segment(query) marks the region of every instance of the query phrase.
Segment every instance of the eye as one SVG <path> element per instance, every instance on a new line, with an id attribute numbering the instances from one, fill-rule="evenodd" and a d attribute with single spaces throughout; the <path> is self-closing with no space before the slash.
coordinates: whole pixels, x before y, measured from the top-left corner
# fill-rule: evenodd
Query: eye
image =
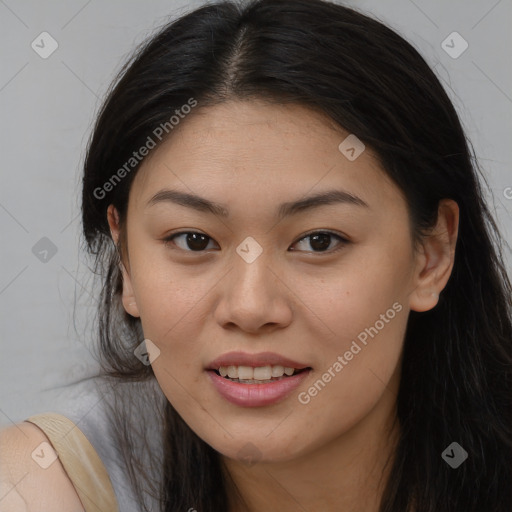
<path id="1" fill-rule="evenodd" d="M 198 232 L 181 232 L 172 235 L 164 239 L 165 245 L 171 242 L 178 246 L 180 248 L 186 251 L 191 252 L 200 252 L 205 250 L 208 244 L 204 242 L 212 239 L 205 234 Z M 173 241 L 180 237 L 186 237 L 181 239 L 187 247 L 192 250 L 189 250 L 185 247 L 181 247 Z"/>
<path id="2" fill-rule="evenodd" d="M 308 234 L 297 241 L 294 245 L 304 243 L 305 240 L 310 239 L 309 245 L 313 248 L 313 252 L 335 252 L 339 250 L 344 246 L 350 242 L 347 239 L 333 232 L 327 231 L 317 231 Z M 164 239 L 165 245 L 171 242 L 179 248 L 188 252 L 202 252 L 208 248 L 208 240 L 213 241 L 211 238 L 203 233 L 189 231 L 191 232 L 182 232 L 176 233 Z M 339 239 L 338 247 L 333 250 L 328 250 L 333 237 Z M 182 246 L 174 241 L 181 238 Z"/>
<path id="3" fill-rule="evenodd" d="M 295 243 L 299 244 L 305 240 L 310 239 L 309 245 L 314 249 L 313 252 L 335 252 L 339 250 L 344 246 L 350 242 L 347 239 L 333 232 L 327 231 L 317 231 L 308 234 Z M 338 247 L 333 250 L 327 250 L 330 245 L 332 237 L 339 239 Z"/>

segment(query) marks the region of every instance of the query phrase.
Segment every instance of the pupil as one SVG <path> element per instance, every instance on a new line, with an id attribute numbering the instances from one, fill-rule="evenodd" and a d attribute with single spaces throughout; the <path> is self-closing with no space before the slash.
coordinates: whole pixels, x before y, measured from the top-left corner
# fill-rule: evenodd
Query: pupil
<path id="1" fill-rule="evenodd" d="M 197 233 L 190 233 L 187 238 L 187 242 L 189 246 L 192 250 L 196 250 L 200 251 L 205 249 L 205 248 L 208 244 L 206 240 L 207 237 L 205 235 Z M 201 242 L 200 238 L 204 239 Z"/>
<path id="2" fill-rule="evenodd" d="M 329 244 L 329 242 L 330 234 L 326 233 L 323 234 L 311 235 L 311 241 L 310 243 L 312 248 L 320 250 L 324 250 L 328 248 Z M 319 241 L 320 239 L 320 243 L 315 243 Z"/>

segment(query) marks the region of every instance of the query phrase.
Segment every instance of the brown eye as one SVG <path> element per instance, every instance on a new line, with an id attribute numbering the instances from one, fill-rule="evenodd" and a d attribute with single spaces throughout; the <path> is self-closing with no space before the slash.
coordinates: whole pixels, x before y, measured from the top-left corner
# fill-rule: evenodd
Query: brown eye
<path id="1" fill-rule="evenodd" d="M 309 234 L 299 240 L 297 243 L 301 243 L 305 240 L 310 239 L 309 245 L 313 252 L 334 252 L 340 249 L 349 242 L 344 238 L 337 234 L 331 232 L 325 231 L 318 231 Z M 329 246 L 331 245 L 333 237 L 339 239 L 338 247 L 332 250 L 329 250 Z"/>
<path id="2" fill-rule="evenodd" d="M 189 252 L 200 252 L 205 250 L 208 245 L 208 241 L 213 239 L 202 233 L 196 232 L 181 232 L 172 235 L 164 239 L 165 243 L 171 242 L 179 247 L 179 248 Z M 185 237 L 181 239 L 181 246 L 174 241 L 179 237 Z"/>

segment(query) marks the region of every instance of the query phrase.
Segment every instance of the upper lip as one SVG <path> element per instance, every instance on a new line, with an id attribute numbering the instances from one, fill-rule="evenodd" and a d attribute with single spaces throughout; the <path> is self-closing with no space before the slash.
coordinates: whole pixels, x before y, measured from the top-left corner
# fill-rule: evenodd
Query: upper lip
<path id="1" fill-rule="evenodd" d="M 281 355 L 271 352 L 263 352 L 252 354 L 239 351 L 235 351 L 233 352 L 225 353 L 209 363 L 206 369 L 213 370 L 217 370 L 222 366 L 243 366 L 258 367 L 278 365 L 291 368 L 300 369 L 308 368 L 308 365 L 295 361 Z"/>

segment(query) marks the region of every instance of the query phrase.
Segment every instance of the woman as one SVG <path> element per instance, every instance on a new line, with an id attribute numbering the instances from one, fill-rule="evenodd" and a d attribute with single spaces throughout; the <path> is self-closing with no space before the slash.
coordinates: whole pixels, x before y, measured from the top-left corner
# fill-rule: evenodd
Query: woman
<path id="1" fill-rule="evenodd" d="M 477 166 L 453 106 L 431 69 L 413 47 L 386 26 L 353 10 L 321 0 L 259 0 L 240 8 L 230 1 L 204 6 L 165 27 L 126 64 L 102 107 L 88 147 L 83 180 L 82 219 L 86 243 L 105 282 L 99 307 L 99 343 L 104 373 L 115 380 L 155 383 L 161 392 L 132 394 L 114 405 L 111 417 L 113 439 L 123 451 L 141 511 L 150 488 L 160 510 L 243 511 L 289 510 L 391 512 L 504 512 L 512 509 L 512 365 L 511 286 L 502 262 L 500 235 L 483 199 Z M 146 442 L 144 432 L 134 441 L 125 410 L 130 401 L 155 399 L 164 429 L 161 464 L 156 476 L 136 466 L 135 450 Z M 59 477 L 78 507 L 82 481 L 63 469 Z M 90 492 L 95 493 L 108 478 L 104 471 Z M 28 422 L 22 427 L 35 436 L 37 427 Z"/>

